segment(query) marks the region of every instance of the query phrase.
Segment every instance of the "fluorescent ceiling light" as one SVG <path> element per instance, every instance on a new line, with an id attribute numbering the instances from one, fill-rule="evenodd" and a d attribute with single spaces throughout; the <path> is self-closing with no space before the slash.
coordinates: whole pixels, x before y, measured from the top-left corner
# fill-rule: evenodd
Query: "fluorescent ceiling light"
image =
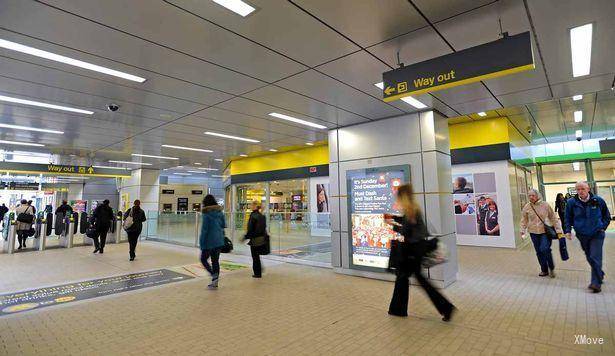
<path id="1" fill-rule="evenodd" d="M 216 159 L 213 160 L 220 162 L 223 162 L 223 159 L 216 158 Z"/>
<path id="2" fill-rule="evenodd" d="M 579 110 L 574 112 L 574 120 L 577 124 L 578 123 L 582 122 L 583 116 L 583 112 Z"/>
<path id="3" fill-rule="evenodd" d="M 171 173 L 175 175 L 187 176 L 191 176 L 191 174 L 187 173 Z"/>
<path id="4" fill-rule="evenodd" d="M 180 169 L 184 167 L 182 166 L 176 166 L 175 168 L 176 168 Z"/>
<path id="5" fill-rule="evenodd" d="M 112 163 L 127 164 L 140 165 L 149 166 L 153 165 L 151 163 L 139 162 L 127 161 L 109 160 L 108 162 Z"/>
<path id="6" fill-rule="evenodd" d="M 55 130 L 45 129 L 32 127 L 24 126 L 0 123 L 0 128 L 6 128 L 19 130 L 23 130 L 41 132 L 59 134 L 64 134 L 64 132 Z"/>
<path id="7" fill-rule="evenodd" d="M 195 161 L 194 165 L 202 165 L 202 163 L 196 162 Z"/>
<path id="8" fill-rule="evenodd" d="M 16 98 L 5 96 L 0 95 L 0 101 L 10 102 L 13 103 L 34 106 L 47 108 L 61 110 L 65 111 L 86 114 L 91 115 L 95 113 L 92 111 L 74 108 L 57 105 L 46 103 L 29 100 Z"/>
<path id="9" fill-rule="evenodd" d="M 477 114 L 482 117 L 486 117 L 484 116 L 488 115 L 484 112 L 478 112 Z"/>
<path id="10" fill-rule="evenodd" d="M 43 147 L 46 145 L 42 144 L 17 141 L 0 140 L 0 144 L 18 145 L 25 146 L 39 147 Z"/>
<path id="11" fill-rule="evenodd" d="M 423 109 L 429 107 L 418 100 L 411 96 L 408 96 L 406 97 L 401 98 L 401 100 L 409 104 L 418 109 Z"/>
<path id="12" fill-rule="evenodd" d="M 574 162 L 572 164 L 574 172 L 575 171 L 580 171 L 580 162 Z"/>
<path id="13" fill-rule="evenodd" d="M 230 135 L 219 133 L 206 131 L 205 134 L 207 135 L 225 138 L 243 141 L 255 143 L 259 143 L 260 141 L 258 140 Z"/>
<path id="14" fill-rule="evenodd" d="M 200 170 L 213 171 L 218 171 L 218 169 L 214 168 L 196 168 Z"/>
<path id="15" fill-rule="evenodd" d="M 278 150 L 276 149 L 271 148 L 271 149 L 268 150 L 271 152 L 278 152 Z"/>
<path id="16" fill-rule="evenodd" d="M 238 156 L 243 157 L 247 157 L 249 156 L 245 154 L 241 154 Z"/>
<path id="17" fill-rule="evenodd" d="M 573 101 L 583 100 L 581 99 L 583 99 L 583 95 L 575 95 L 572 97 Z"/>
<path id="18" fill-rule="evenodd" d="M 212 0 L 216 3 L 238 14 L 243 17 L 244 17 L 255 11 L 255 8 L 244 2 L 240 0 Z"/>
<path id="19" fill-rule="evenodd" d="M 590 74 L 592 39 L 593 24 L 588 24 L 570 29 L 570 35 L 571 53 L 573 77 L 583 76 Z"/>
<path id="20" fill-rule="evenodd" d="M 275 113 L 269 113 L 269 115 L 278 118 L 288 121 L 289 121 L 316 128 L 321 129 L 326 129 L 327 127 L 323 125 L 318 124 L 308 121 L 300 119 L 290 116 L 283 114 L 277 113 L 273 112 Z"/>
<path id="21" fill-rule="evenodd" d="M 213 152 L 212 150 L 195 148 L 190 147 L 178 146 L 173 145 L 169 145 L 163 144 L 165 145 L 161 145 L 162 147 L 178 149 L 183 150 L 196 151 L 201 152 L 205 152 L 209 153 Z"/>
<path id="22" fill-rule="evenodd" d="M 414 107 L 418 109 L 423 109 L 429 107 L 412 96 L 406 96 L 408 97 L 401 98 L 401 100 Z M 382 90 L 384 89 L 384 85 L 383 82 L 373 84 L 377 87 Z"/>
<path id="23" fill-rule="evenodd" d="M 582 130 L 580 129 L 578 130 L 576 130 L 575 134 L 576 138 L 581 138 L 582 136 Z"/>
<path id="24" fill-rule="evenodd" d="M 216 178 L 224 178 L 224 176 L 222 175 L 211 175 L 211 177 Z"/>
<path id="25" fill-rule="evenodd" d="M 132 156 L 141 157 L 153 158 L 162 159 L 175 160 L 179 160 L 179 158 L 175 157 L 159 156 L 151 155 L 139 154 L 133 153 Z"/>
<path id="26" fill-rule="evenodd" d="M 94 168 L 109 169 L 126 170 L 128 169 L 125 167 L 107 166 L 103 166 L 95 165 L 91 167 Z"/>
<path id="27" fill-rule="evenodd" d="M 306 142 L 306 145 L 311 146 L 313 146 L 315 144 L 311 142 Z"/>
<path id="28" fill-rule="evenodd" d="M 78 60 L 31 47 L 23 45 L 13 42 L 1 39 L 0 40 L 0 47 L 46 59 L 74 66 L 125 79 L 141 83 L 145 81 L 145 78 L 140 77 L 123 72 L 104 67 L 90 63 Z"/>
<path id="29" fill-rule="evenodd" d="M 207 172 L 199 171 L 194 171 L 190 170 L 186 172 L 192 173 L 203 174 L 207 174 Z"/>

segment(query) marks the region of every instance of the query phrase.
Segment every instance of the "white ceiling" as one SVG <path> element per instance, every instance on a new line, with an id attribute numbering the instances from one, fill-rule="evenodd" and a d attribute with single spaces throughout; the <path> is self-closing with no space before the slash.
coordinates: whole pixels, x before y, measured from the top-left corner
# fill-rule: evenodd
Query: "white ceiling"
<path id="1" fill-rule="evenodd" d="M 326 132 L 273 118 L 268 113 L 279 112 L 334 128 L 403 114 L 416 110 L 403 102 L 384 103 L 374 83 L 381 81 L 381 73 L 396 67 L 397 55 L 407 65 L 500 38 L 499 22 L 512 34 L 534 29 L 536 70 L 419 96 L 419 100 L 450 117 L 522 105 L 578 94 L 594 93 L 609 89 L 615 73 L 615 25 L 611 22 L 615 14 L 615 0 L 595 0 L 580 6 L 578 0 L 527 0 L 527 10 L 523 0 L 411 0 L 249 0 L 258 10 L 244 19 L 209 0 L 88 0 L 0 0 L 0 38 L 144 77 L 148 81 L 137 83 L 0 48 L 0 94 L 89 109 L 96 113 L 90 116 L 0 102 L 1 122 L 66 131 L 64 135 L 1 129 L 0 139 L 43 143 L 47 146 L 38 150 L 59 154 L 63 163 L 104 164 L 109 160 L 132 160 L 131 153 L 182 157 L 179 163 L 185 165 L 197 162 L 220 168 L 219 158 L 326 139 Z M 596 24 L 591 75 L 572 79 L 567 29 L 589 22 Z M 204 136 L 204 130 L 254 138 L 263 142 L 255 144 Z M 595 124 L 612 131 L 614 111 L 595 105 L 595 112 L 604 111 Z M 160 148 L 164 144 L 213 149 L 212 154 Z M 143 158 L 157 167 L 170 167 L 178 162 Z M 543 122 L 544 130 L 562 130 L 561 121 Z M 122 106 L 115 114 L 105 109 L 110 102 Z M 510 120 L 523 129 L 523 118 Z"/>

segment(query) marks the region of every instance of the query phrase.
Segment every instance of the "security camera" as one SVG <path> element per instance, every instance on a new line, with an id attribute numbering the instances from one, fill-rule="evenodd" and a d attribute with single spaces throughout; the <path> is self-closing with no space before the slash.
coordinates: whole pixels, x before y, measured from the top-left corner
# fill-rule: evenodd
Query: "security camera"
<path id="1" fill-rule="evenodd" d="M 582 137 L 576 137 L 577 142 L 578 141 L 581 141 L 582 139 Z"/>
<path id="2" fill-rule="evenodd" d="M 115 112 L 119 110 L 120 106 L 116 104 L 111 103 L 113 104 L 108 104 L 107 109 L 112 112 Z"/>
<path id="3" fill-rule="evenodd" d="M 532 133 L 532 128 L 528 126 L 526 129 L 527 133 L 531 135 Z"/>

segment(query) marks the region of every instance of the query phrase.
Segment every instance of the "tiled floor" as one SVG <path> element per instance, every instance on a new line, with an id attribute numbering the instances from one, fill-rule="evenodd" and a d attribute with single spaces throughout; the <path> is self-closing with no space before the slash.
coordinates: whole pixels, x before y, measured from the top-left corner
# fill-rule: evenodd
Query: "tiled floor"
<path id="1" fill-rule="evenodd" d="M 570 245 L 571 261 L 558 263 L 557 279 L 537 278 L 538 267 L 532 249 L 515 250 L 460 247 L 460 271 L 458 281 L 444 291 L 459 308 L 458 316 L 450 323 L 444 323 L 417 287 L 411 289 L 410 317 L 401 319 L 388 316 L 386 312 L 393 283 L 334 274 L 331 270 L 287 264 L 269 265 L 263 280 L 253 280 L 249 268 L 222 275 L 220 290 L 206 290 L 207 280 L 203 278 L 0 317 L 0 354 L 55 355 L 87 354 L 92 355 L 141 354 L 318 355 L 522 354 L 549 354 L 558 355 L 590 353 L 615 354 L 615 292 L 608 279 L 602 294 L 590 294 L 585 290 L 590 275 L 577 243 Z M 91 255 L 89 247 L 0 256 L 0 291 L 4 292 L 163 267 L 196 263 L 197 251 L 188 248 L 144 242 L 140 247 L 138 259 L 132 263 L 127 261 L 127 244 L 109 246 L 103 255 Z M 574 344 L 575 333 L 604 338 L 604 345 L 592 346 Z M 615 257 L 615 238 L 609 238 L 605 246 L 607 275 Z"/>

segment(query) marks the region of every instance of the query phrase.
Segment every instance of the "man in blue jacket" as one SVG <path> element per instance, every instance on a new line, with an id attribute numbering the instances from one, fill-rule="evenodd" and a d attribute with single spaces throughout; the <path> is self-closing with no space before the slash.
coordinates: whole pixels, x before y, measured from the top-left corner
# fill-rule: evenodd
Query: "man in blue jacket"
<path id="1" fill-rule="evenodd" d="M 601 292 L 601 285 L 603 281 L 604 275 L 602 268 L 602 264 L 603 244 L 605 236 L 605 231 L 609 225 L 611 217 L 607 206 L 604 200 L 600 197 L 591 193 L 587 181 L 577 182 L 575 186 L 577 192 L 576 196 L 568 200 L 566 208 L 566 214 L 564 231 L 569 239 L 570 237 L 571 227 L 574 227 L 575 233 L 581 244 L 591 268 L 591 283 L 588 288 L 595 293 Z"/>

